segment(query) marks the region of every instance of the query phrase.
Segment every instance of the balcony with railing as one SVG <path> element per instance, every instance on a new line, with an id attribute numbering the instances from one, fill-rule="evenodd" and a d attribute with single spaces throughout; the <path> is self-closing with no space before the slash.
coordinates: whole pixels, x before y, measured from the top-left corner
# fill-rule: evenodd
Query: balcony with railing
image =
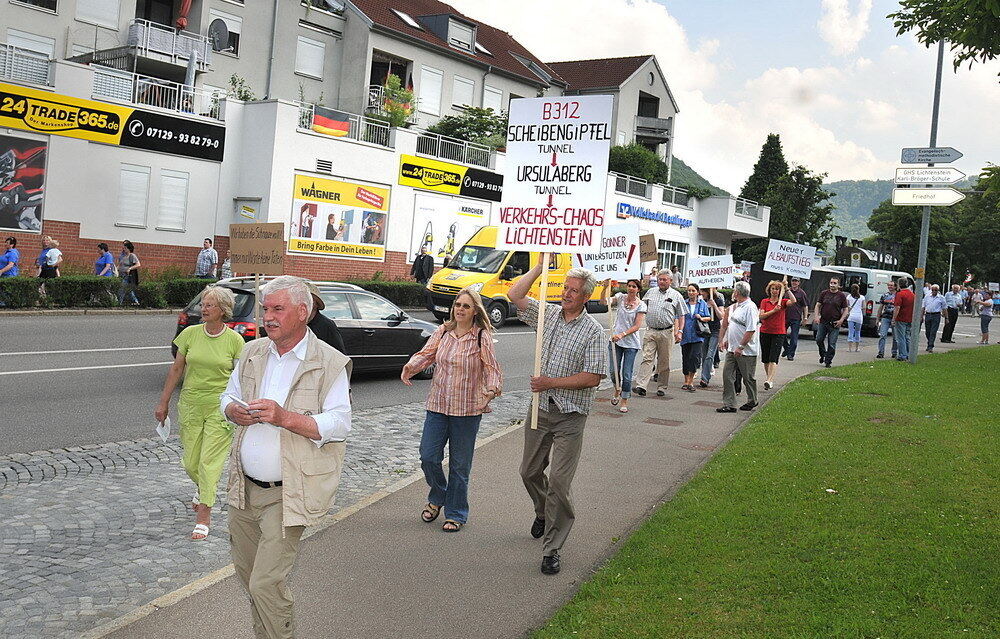
<path id="1" fill-rule="evenodd" d="M 770 209 L 756 202 L 731 196 L 713 196 L 700 201 L 699 212 L 699 227 L 706 229 L 728 230 L 733 233 L 735 237 L 768 237 Z"/>
<path id="2" fill-rule="evenodd" d="M 392 128 L 383 122 L 355 114 L 345 114 L 348 116 L 349 128 L 344 136 L 334 137 L 334 139 L 348 139 L 390 148 L 394 147 Z M 304 130 L 311 130 L 315 111 L 315 104 L 305 103 L 298 103 L 299 111 L 298 128 Z"/>
<path id="3" fill-rule="evenodd" d="M 636 133 L 637 137 L 652 138 L 662 141 L 666 141 L 670 139 L 672 132 L 672 118 L 664 118 L 644 116 L 636 116 Z"/>
<path id="4" fill-rule="evenodd" d="M 621 194 L 630 195 L 646 199 L 651 199 L 652 189 L 652 185 L 645 180 L 626 175 L 612 173 L 615 180 L 615 192 Z"/>
<path id="5" fill-rule="evenodd" d="M 207 36 L 176 29 L 143 19 L 134 19 L 129 26 L 127 38 L 127 45 L 134 48 L 136 55 L 140 57 L 151 57 L 177 65 L 186 66 L 193 54 L 197 53 L 197 71 L 206 71 L 211 61 L 212 43 Z"/>
<path id="6" fill-rule="evenodd" d="M 51 70 L 51 62 L 47 56 L 10 45 L 6 43 L 0 43 L 0 80 L 22 82 L 40 85 L 52 85 Z"/>
<path id="7" fill-rule="evenodd" d="M 156 78 L 93 65 L 93 75 L 92 98 L 142 105 L 175 112 L 222 120 L 223 116 L 220 106 L 220 100 L 225 97 L 224 93 L 184 85 Z"/>
<path id="8" fill-rule="evenodd" d="M 665 204 L 671 204 L 688 208 L 693 208 L 691 195 L 684 189 L 667 185 L 659 185 L 662 189 L 662 202 Z"/>
<path id="9" fill-rule="evenodd" d="M 417 138 L 416 147 L 417 154 L 424 155 L 486 168 L 494 168 L 496 155 L 494 150 L 487 146 L 425 131 L 420 131 Z"/>

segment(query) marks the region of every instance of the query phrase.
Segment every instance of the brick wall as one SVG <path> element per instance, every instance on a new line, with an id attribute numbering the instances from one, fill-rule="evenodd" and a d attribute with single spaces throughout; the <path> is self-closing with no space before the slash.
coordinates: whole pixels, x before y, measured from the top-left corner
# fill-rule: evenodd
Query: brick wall
<path id="1" fill-rule="evenodd" d="M 59 241 L 65 264 L 71 264 L 82 269 L 91 270 L 98 256 L 97 243 L 105 241 L 116 258 L 121 249 L 121 240 L 129 239 L 127 231 L 119 238 L 80 238 L 80 223 L 52 220 L 44 220 L 41 234 L 10 232 L 3 231 L 2 237 L 16 236 L 21 257 L 19 268 L 22 275 L 34 275 L 34 261 L 41 249 L 41 235 L 48 235 Z M 316 280 L 368 279 L 378 271 L 382 271 L 382 278 L 410 280 L 410 269 L 404 253 L 387 251 L 385 263 L 292 254 L 286 255 L 286 273 Z M 136 254 L 146 272 L 160 271 L 168 267 L 177 267 L 192 274 L 200 247 L 194 247 L 134 242 Z M 229 236 L 214 237 L 214 245 L 222 261 L 229 247 Z"/>

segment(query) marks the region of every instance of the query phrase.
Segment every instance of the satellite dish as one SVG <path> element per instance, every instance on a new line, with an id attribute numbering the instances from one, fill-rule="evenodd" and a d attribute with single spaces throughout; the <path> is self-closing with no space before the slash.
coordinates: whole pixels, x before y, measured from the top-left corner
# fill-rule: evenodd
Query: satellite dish
<path id="1" fill-rule="evenodd" d="M 217 18 L 210 23 L 208 30 L 208 38 L 210 39 L 213 51 L 220 52 L 229 48 L 229 31 L 225 21 L 220 18 Z"/>

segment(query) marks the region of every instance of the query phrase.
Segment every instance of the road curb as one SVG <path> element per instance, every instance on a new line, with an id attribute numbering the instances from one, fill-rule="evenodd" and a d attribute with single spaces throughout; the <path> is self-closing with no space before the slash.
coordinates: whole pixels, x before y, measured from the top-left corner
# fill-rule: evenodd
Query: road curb
<path id="1" fill-rule="evenodd" d="M 95 315 L 148 315 L 152 316 L 173 315 L 178 313 L 183 309 L 120 309 L 98 308 L 67 308 L 65 309 L 41 309 L 7 310 L 0 311 L 0 318 L 10 316 L 14 317 L 23 316 L 72 316 Z"/>
<path id="2" fill-rule="evenodd" d="M 80 635 L 81 639 L 100 639 L 150 615 L 160 609 L 177 604 L 234 575 L 234 567 L 231 563 L 202 577 L 110 621 Z M 407 487 L 424 477 L 422 471 L 417 471 L 381 490 L 325 518 L 318 524 L 307 529 L 302 538 L 304 540 L 324 531 L 340 521 Z M 475 448 L 478 449 L 523 427 L 521 420 L 516 420 L 509 426 L 477 442 Z"/>

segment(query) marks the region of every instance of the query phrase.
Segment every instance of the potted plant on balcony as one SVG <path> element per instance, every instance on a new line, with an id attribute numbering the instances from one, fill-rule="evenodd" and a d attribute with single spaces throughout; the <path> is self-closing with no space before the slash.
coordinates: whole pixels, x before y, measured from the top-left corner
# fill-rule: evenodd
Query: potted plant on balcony
<path id="1" fill-rule="evenodd" d="M 403 87 L 400 78 L 393 74 L 389 74 L 384 87 L 384 95 L 380 113 L 373 118 L 381 120 L 393 127 L 410 127 L 410 119 L 415 111 L 416 101 L 413 91 Z"/>

